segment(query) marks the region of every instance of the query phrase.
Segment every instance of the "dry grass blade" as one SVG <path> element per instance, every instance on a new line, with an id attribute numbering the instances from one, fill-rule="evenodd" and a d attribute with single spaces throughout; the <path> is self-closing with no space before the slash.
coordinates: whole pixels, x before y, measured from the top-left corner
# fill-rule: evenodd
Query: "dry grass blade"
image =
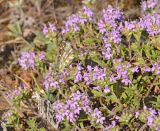
<path id="1" fill-rule="evenodd" d="M 10 18 L 12 17 L 6 17 L 8 18 L 4 18 L 0 20 L 0 24 L 4 23 L 12 19 Z"/>
<path id="2" fill-rule="evenodd" d="M 0 4 L 5 1 L 6 0 L 0 0 Z"/>
<path id="3" fill-rule="evenodd" d="M 0 42 L 0 46 L 4 46 L 8 44 L 16 44 L 25 43 L 23 39 L 19 38 L 17 38 L 15 39 L 2 42 Z"/>

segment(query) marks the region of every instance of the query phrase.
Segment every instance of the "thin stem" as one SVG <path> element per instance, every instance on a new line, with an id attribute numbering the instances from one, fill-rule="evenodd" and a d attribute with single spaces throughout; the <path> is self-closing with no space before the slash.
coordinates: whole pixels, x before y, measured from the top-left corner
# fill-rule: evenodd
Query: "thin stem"
<path id="1" fill-rule="evenodd" d="M 15 74 L 13 75 L 16 77 L 26 84 L 27 87 L 30 88 L 29 84 L 23 79 L 17 75 Z"/>

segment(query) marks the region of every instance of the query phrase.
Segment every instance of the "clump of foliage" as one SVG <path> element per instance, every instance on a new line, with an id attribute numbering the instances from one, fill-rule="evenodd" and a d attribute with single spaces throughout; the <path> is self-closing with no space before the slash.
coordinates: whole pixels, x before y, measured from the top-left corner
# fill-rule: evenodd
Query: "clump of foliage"
<path id="1" fill-rule="evenodd" d="M 13 103 L 18 106 L 26 99 L 30 99 L 37 98 L 32 101 L 38 103 L 38 111 L 41 116 L 48 121 L 54 128 L 62 130 L 71 130 L 76 128 L 77 130 L 98 129 L 109 130 L 113 131 L 118 130 L 160 130 L 160 73 L 160 0 L 149 0 L 142 2 L 142 17 L 133 21 L 125 20 L 124 13 L 120 10 L 111 6 L 104 10 L 103 10 L 99 19 L 95 19 L 93 11 L 86 7 L 83 7 L 82 11 L 69 17 L 64 23 L 64 25 L 59 31 L 55 25 L 51 23 L 44 25 L 43 32 L 44 36 L 41 37 L 45 44 L 46 52 L 41 52 L 37 50 L 33 51 L 28 50 L 20 55 L 18 62 L 22 69 L 30 71 L 38 72 L 38 77 L 44 77 L 39 82 L 33 74 L 33 79 L 32 90 L 28 90 L 28 85 L 22 79 L 23 86 L 13 93 Z M 11 97 L 10 93 L 7 97 Z M 34 124 L 34 128 L 38 128 Z M 43 102 L 40 105 L 39 101 Z M 8 124 L 13 124 L 12 122 Z"/>

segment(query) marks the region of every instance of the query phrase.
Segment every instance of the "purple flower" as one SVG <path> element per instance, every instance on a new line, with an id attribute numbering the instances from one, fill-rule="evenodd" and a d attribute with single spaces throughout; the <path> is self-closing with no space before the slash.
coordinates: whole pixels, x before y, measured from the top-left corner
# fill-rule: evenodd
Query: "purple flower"
<path id="1" fill-rule="evenodd" d="M 57 30 L 55 25 L 49 22 L 49 27 L 52 32 L 56 32 Z"/>
<path id="2" fill-rule="evenodd" d="M 138 110 L 135 114 L 135 118 L 138 118 L 139 117 L 139 113 Z"/>
<path id="3" fill-rule="evenodd" d="M 126 78 L 127 79 L 122 79 L 122 83 L 123 83 L 127 86 L 129 84 L 131 84 L 131 80 L 130 80 Z"/>
<path id="4" fill-rule="evenodd" d="M 111 34 L 112 39 L 114 39 L 114 41 L 116 41 L 116 42 L 119 41 L 119 36 L 118 33 L 115 33 L 115 31 L 118 31 L 120 29 L 118 26 L 119 26 L 119 22 L 121 22 L 123 18 L 123 15 L 121 11 L 115 8 L 113 8 L 112 6 L 108 6 L 108 8 L 105 10 L 102 11 L 102 19 L 99 20 L 99 22 L 98 22 L 98 27 L 100 32 L 103 34 L 107 34 L 107 33 L 112 32 Z M 113 31 L 113 32 L 109 30 L 115 30 L 115 31 Z M 116 38 L 118 38 L 118 40 L 116 41 Z"/>
<path id="5" fill-rule="evenodd" d="M 4 95 L 11 101 L 13 101 L 14 98 L 20 96 L 22 91 L 23 91 L 27 92 L 27 88 L 25 84 L 23 83 L 24 84 L 20 84 L 20 86 L 16 89 L 12 91 L 6 92 Z"/>
<path id="6" fill-rule="evenodd" d="M 77 63 L 77 70 L 79 71 L 83 70 L 83 68 L 80 62 L 78 65 Z"/>
<path id="7" fill-rule="evenodd" d="M 153 72 L 158 68 L 158 64 L 156 63 L 154 64 L 153 65 L 151 71 Z"/>
<path id="8" fill-rule="evenodd" d="M 136 20 L 134 21 L 125 21 L 125 24 L 124 29 L 128 31 L 135 31 L 138 26 L 138 29 L 140 29 L 139 22 L 140 21 Z"/>
<path id="9" fill-rule="evenodd" d="M 141 9 L 144 11 L 145 11 L 149 9 L 153 9 L 158 5 L 160 4 L 159 1 L 160 0 L 149 0 L 145 1 L 142 1 L 141 5 Z"/>
<path id="10" fill-rule="evenodd" d="M 90 74 L 92 71 L 92 67 L 89 65 L 87 65 L 87 70 Z"/>
<path id="11" fill-rule="evenodd" d="M 45 59 L 45 52 L 42 52 L 38 54 L 38 59 L 41 61 Z"/>
<path id="12" fill-rule="evenodd" d="M 111 74 L 110 81 L 112 82 L 116 82 L 117 81 L 117 77 L 115 77 L 112 75 Z"/>
<path id="13" fill-rule="evenodd" d="M 92 113 L 91 115 L 92 121 L 94 121 L 98 124 L 103 124 L 105 119 L 105 117 L 103 117 L 101 110 L 100 112 L 98 108 L 95 108 Z"/>
<path id="14" fill-rule="evenodd" d="M 90 74 L 85 72 L 83 75 L 83 78 L 87 85 L 89 85 L 91 83 Z"/>
<path id="15" fill-rule="evenodd" d="M 160 74 L 160 68 L 159 66 L 156 72 L 157 76 L 158 75 Z"/>
<path id="16" fill-rule="evenodd" d="M 98 80 L 104 80 L 106 75 L 106 69 L 105 68 L 103 69 L 97 67 L 99 66 L 95 66 L 93 72 L 93 79 L 92 77 L 93 81 Z"/>
<path id="17" fill-rule="evenodd" d="M 82 11 L 86 16 L 87 14 L 87 16 L 91 22 L 93 19 L 93 11 L 85 6 L 84 6 L 82 10 Z"/>
<path id="18" fill-rule="evenodd" d="M 62 29 L 62 34 L 64 34 L 68 32 L 76 32 L 80 31 L 81 25 L 83 25 L 87 22 L 89 22 L 93 21 L 93 13 L 89 8 L 85 7 L 83 7 L 82 12 L 78 14 L 74 14 L 67 18 L 69 19 L 66 21 L 65 20 L 63 31 Z"/>
<path id="19" fill-rule="evenodd" d="M 132 72 L 135 73 L 135 72 L 138 73 L 139 71 L 138 66 L 134 66 L 136 67 L 132 68 Z"/>
<path id="20" fill-rule="evenodd" d="M 95 90 L 100 90 L 102 88 L 99 86 L 97 86 L 92 88 Z"/>
<path id="21" fill-rule="evenodd" d="M 45 36 L 48 32 L 48 26 L 47 28 L 46 24 L 42 25 L 44 26 L 43 29 L 43 33 Z"/>
<path id="22" fill-rule="evenodd" d="M 151 108 L 150 107 L 149 111 L 151 115 L 151 116 L 155 116 L 157 114 L 155 110 Z"/>
<path id="23" fill-rule="evenodd" d="M 103 10 L 103 17 L 105 22 L 107 22 L 112 25 L 114 23 L 116 22 L 114 21 L 122 21 L 123 15 L 123 14 L 119 9 L 113 8 L 113 7 L 109 5 L 107 9 L 105 10 Z"/>
<path id="24" fill-rule="evenodd" d="M 78 101 L 79 107 L 81 107 L 83 110 L 88 108 L 90 104 L 90 102 L 88 96 L 87 96 L 83 93 L 81 93 L 78 91 L 74 93 L 72 93 L 70 98 L 71 100 Z"/>
<path id="25" fill-rule="evenodd" d="M 147 5 L 146 1 L 143 1 L 141 4 L 141 9 L 144 11 L 148 10 L 147 9 Z"/>
<path id="26" fill-rule="evenodd" d="M 117 68 L 117 78 L 123 78 L 123 79 L 127 78 L 127 70 L 123 69 L 123 67 L 119 65 Z"/>
<path id="27" fill-rule="evenodd" d="M 74 83 L 77 83 L 81 81 L 83 77 L 80 71 L 77 71 L 74 78 Z"/>
<path id="28" fill-rule="evenodd" d="M 147 66 L 145 67 L 144 67 L 141 69 L 145 72 L 150 72 L 151 70 L 151 68 Z"/>
<path id="29" fill-rule="evenodd" d="M 15 95 L 13 96 L 19 96 L 21 92 L 21 88 L 17 88 L 19 89 L 14 90 L 13 94 Z"/>
<path id="30" fill-rule="evenodd" d="M 98 22 L 98 26 L 100 33 L 102 33 L 103 34 L 107 32 L 105 22 L 104 24 L 103 20 L 101 20 Z"/>
<path id="31" fill-rule="evenodd" d="M 102 56 L 103 54 L 104 58 L 108 60 L 111 59 L 111 58 L 113 55 L 111 48 L 111 44 L 107 43 L 105 39 L 104 38 L 105 46 L 105 47 L 103 51 L 102 52 Z"/>
<path id="32" fill-rule="evenodd" d="M 90 106 L 90 100 L 89 102 L 88 95 L 87 97 L 84 93 L 80 93 L 79 91 L 76 92 L 71 94 L 69 98 L 66 102 L 57 101 L 53 103 L 53 108 L 55 112 L 57 121 L 61 122 L 66 119 L 71 122 L 75 122 L 77 120 L 81 110 L 86 111 L 88 110 L 86 109 L 90 109 L 89 104 Z"/>
<path id="33" fill-rule="evenodd" d="M 104 80 L 106 76 L 106 69 L 100 68 L 98 66 L 92 67 L 89 65 L 87 66 L 87 70 L 82 74 L 81 70 L 83 70 L 83 66 L 82 68 L 78 63 L 77 67 L 77 71 L 75 75 L 74 82 L 76 83 L 83 80 L 85 81 L 87 85 L 91 84 L 92 81 L 100 80 Z"/>
<path id="34" fill-rule="evenodd" d="M 150 68 L 151 71 L 156 73 L 158 76 L 160 73 L 160 67 L 159 63 L 155 63 L 154 65 L 153 63 L 151 70 Z"/>
<path id="35" fill-rule="evenodd" d="M 65 26 L 62 31 L 62 34 L 66 33 L 72 30 L 72 31 L 76 32 L 80 30 L 79 25 L 78 27 L 79 19 L 80 19 L 78 15 L 72 14 L 74 15 L 71 15 L 68 19 L 64 24 L 65 24 Z"/>
<path id="36" fill-rule="evenodd" d="M 118 120 L 121 118 L 117 115 L 115 115 L 115 119 Z"/>
<path id="37" fill-rule="evenodd" d="M 52 104 L 53 108 L 54 111 L 55 109 L 55 116 L 58 122 L 60 122 L 64 120 L 65 118 L 65 113 L 67 113 L 67 109 L 64 103 L 60 102 L 61 101 L 57 101 Z"/>
<path id="38" fill-rule="evenodd" d="M 121 58 L 117 59 L 114 59 L 113 62 L 116 66 L 117 63 L 120 63 L 124 60 Z"/>
<path id="39" fill-rule="evenodd" d="M 117 30 L 112 30 L 109 35 L 109 39 L 112 41 L 117 44 L 121 42 L 121 35 L 119 31 Z"/>
<path id="40" fill-rule="evenodd" d="M 107 128 L 106 127 L 107 131 L 112 131 L 110 130 L 116 126 L 116 121 L 112 120 L 114 121 L 111 121 L 111 123 Z"/>
<path id="41" fill-rule="evenodd" d="M 25 70 L 29 69 L 30 68 L 34 69 L 35 63 L 35 53 L 33 52 L 23 52 L 18 60 L 19 63 L 21 67 Z"/>
<path id="42" fill-rule="evenodd" d="M 111 83 L 112 82 L 116 82 L 117 79 L 122 80 L 120 81 L 126 85 L 126 86 L 130 84 L 131 84 L 131 80 L 129 80 L 128 71 L 130 69 L 131 65 L 129 62 L 122 64 L 122 59 L 114 59 L 113 62 L 116 70 L 117 76 L 112 75 L 110 78 Z"/>
<path id="43" fill-rule="evenodd" d="M 75 75 L 74 80 L 75 83 L 79 82 L 83 80 L 85 81 L 87 85 L 91 84 L 92 81 L 100 80 L 104 80 L 106 76 L 106 71 L 105 67 L 104 69 L 97 67 L 99 66 L 92 67 L 89 65 L 87 66 L 87 70 L 82 74 L 81 70 L 83 69 L 78 63 L 77 67 L 77 71 Z"/>
<path id="44" fill-rule="evenodd" d="M 150 125 L 148 126 L 152 125 L 152 124 L 154 120 L 155 119 L 151 116 L 147 117 L 147 125 Z"/>
<path id="45" fill-rule="evenodd" d="M 81 63 L 80 63 L 78 64 L 77 65 L 77 70 L 74 77 L 74 83 L 76 83 L 82 81 L 83 77 L 81 71 L 83 70 L 83 66 L 82 68 Z"/>
<path id="46" fill-rule="evenodd" d="M 145 29 L 149 34 L 151 36 L 155 36 L 159 34 L 160 34 L 160 14 L 156 13 L 152 14 L 154 15 L 148 14 L 146 15 L 141 18 L 139 23 L 141 28 Z"/>
<path id="47" fill-rule="evenodd" d="M 104 94 L 105 92 L 107 94 L 111 92 L 110 88 L 107 86 L 106 86 L 104 90 Z"/>
<path id="48" fill-rule="evenodd" d="M 50 90 L 48 89 L 52 87 L 57 89 L 58 87 L 59 89 L 59 85 L 58 82 L 54 80 L 53 75 L 52 77 L 51 73 L 49 73 L 45 76 L 43 84 L 46 90 Z"/>

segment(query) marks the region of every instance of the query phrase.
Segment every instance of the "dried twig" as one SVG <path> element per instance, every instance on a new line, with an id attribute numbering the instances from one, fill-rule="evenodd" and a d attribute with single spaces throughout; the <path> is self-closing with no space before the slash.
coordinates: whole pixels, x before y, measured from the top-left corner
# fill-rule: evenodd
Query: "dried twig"
<path id="1" fill-rule="evenodd" d="M 11 17 L 5 17 L 7 18 L 0 19 L 0 24 L 1 24 L 10 20 L 11 20 Z"/>
<path id="2" fill-rule="evenodd" d="M 3 46 L 9 44 L 14 44 L 25 43 L 24 40 L 21 39 L 21 38 L 17 38 L 12 40 L 1 42 L 0 41 L 0 46 Z"/>
<path id="3" fill-rule="evenodd" d="M 0 0 L 0 5 L 3 1 L 4 3 L 4 0 Z"/>

